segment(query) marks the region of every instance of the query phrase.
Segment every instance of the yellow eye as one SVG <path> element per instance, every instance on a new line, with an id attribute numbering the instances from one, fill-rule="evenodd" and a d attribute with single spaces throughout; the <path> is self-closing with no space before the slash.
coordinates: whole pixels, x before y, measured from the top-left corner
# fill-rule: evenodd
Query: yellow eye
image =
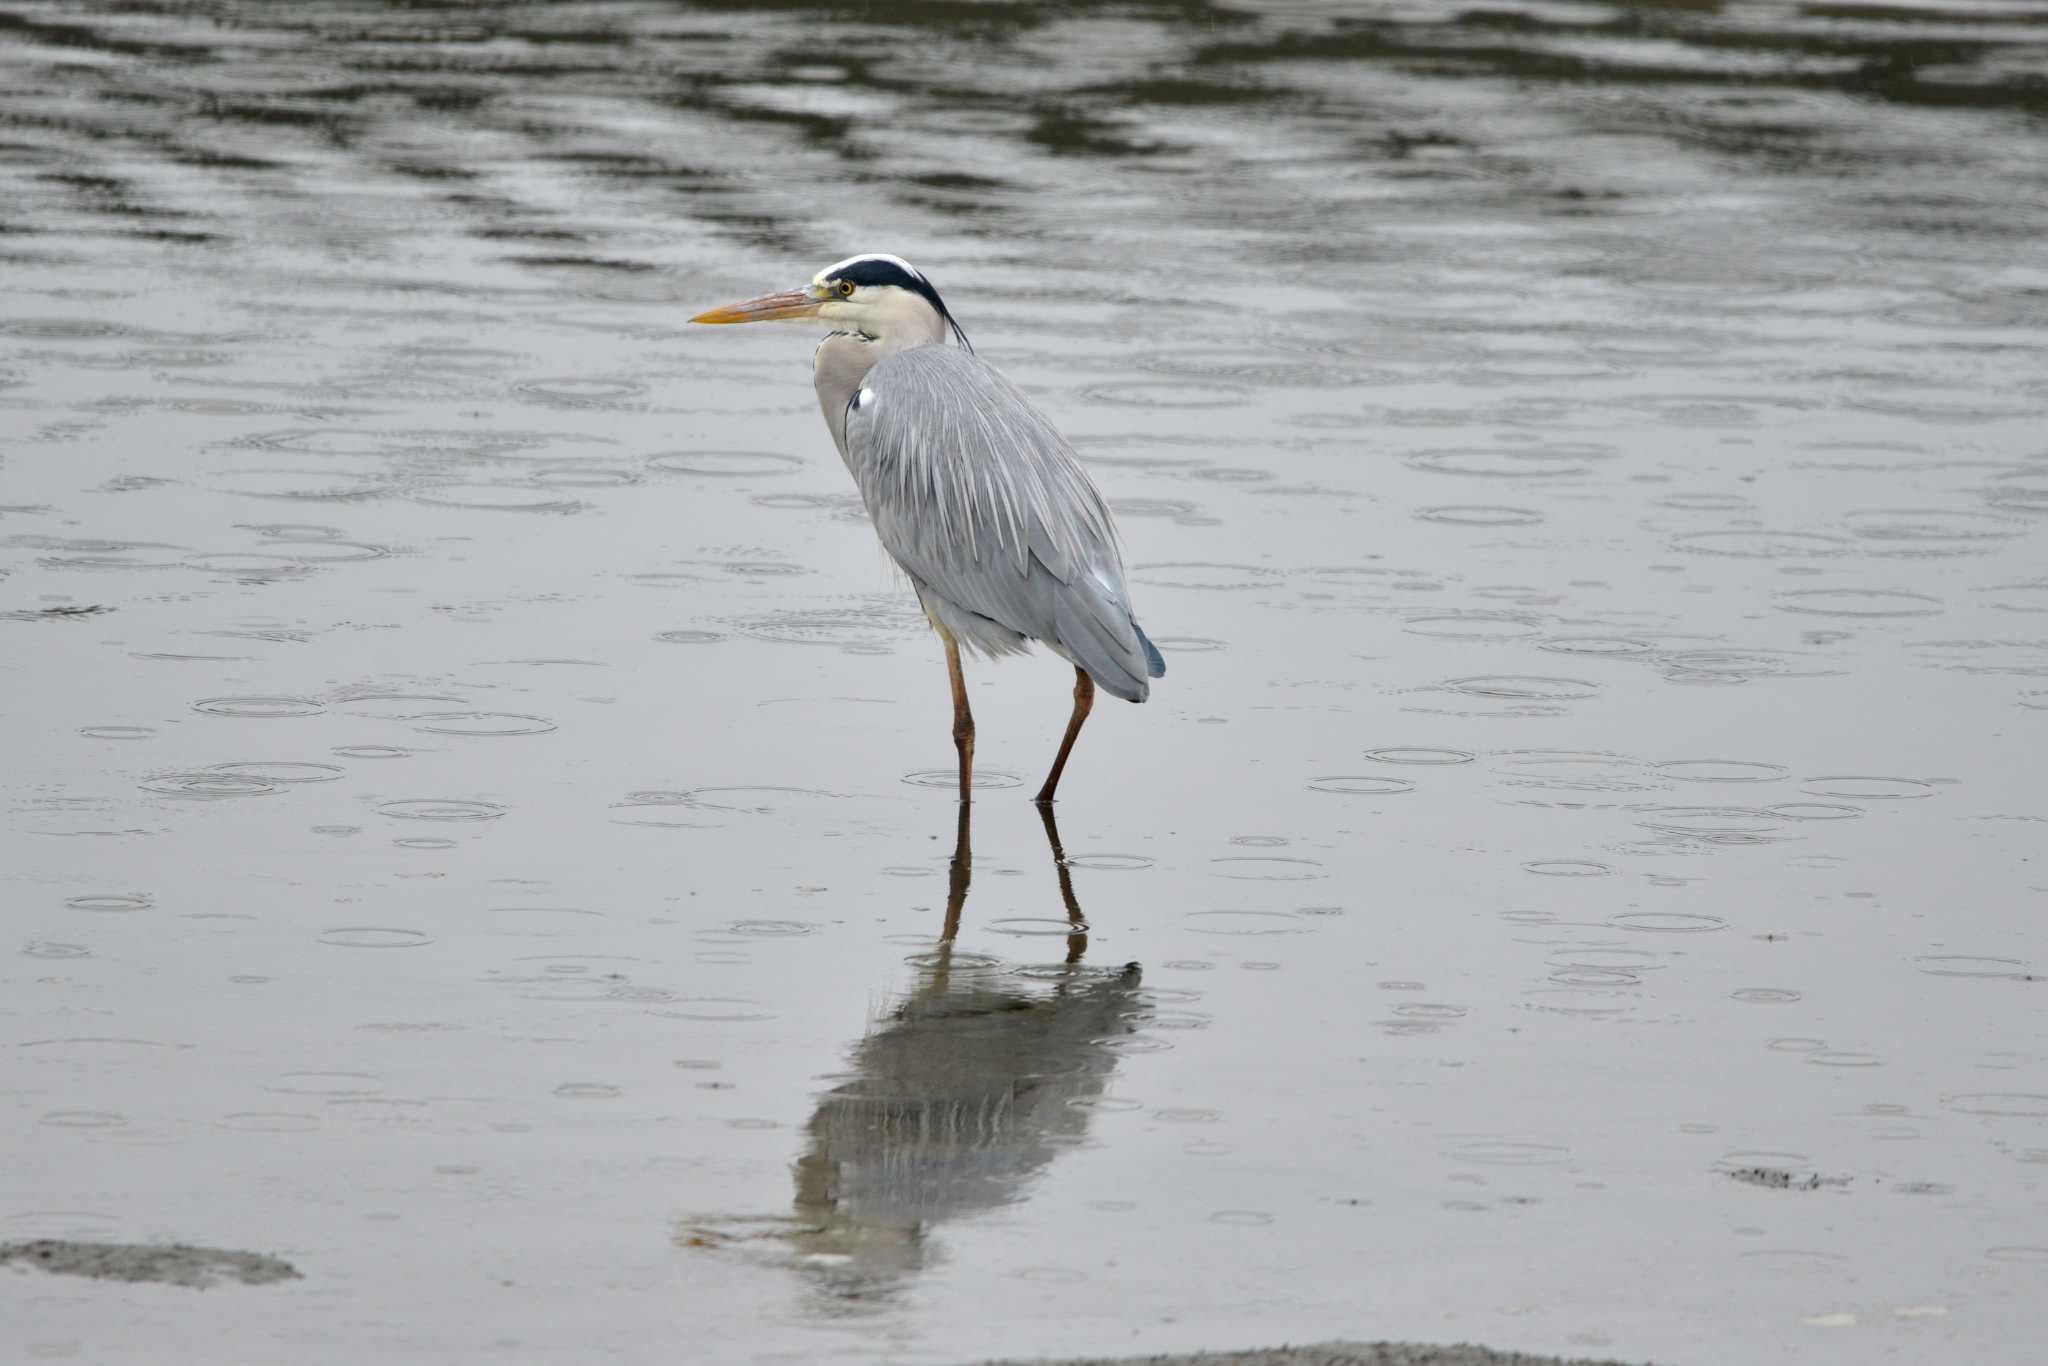
<path id="1" fill-rule="evenodd" d="M 841 296 L 850 298 L 854 294 L 856 287 L 855 283 L 848 279 L 841 279 L 837 284 L 838 291 Z"/>

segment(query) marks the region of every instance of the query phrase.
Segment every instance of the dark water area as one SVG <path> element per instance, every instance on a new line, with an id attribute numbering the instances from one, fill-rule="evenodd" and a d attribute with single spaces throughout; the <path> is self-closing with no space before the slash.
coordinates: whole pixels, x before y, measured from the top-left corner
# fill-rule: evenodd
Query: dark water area
<path id="1" fill-rule="evenodd" d="M 2030 3 L 257 4 L 0 4 L 0 1133 L 0 1242 L 264 1248 L 304 1279 L 170 1299 L 162 1288 L 0 1273 L 0 1357 L 89 1360 L 956 1362 L 1388 1337 L 1675 1362 L 2033 1361 L 2048 1249 L 2037 1213 L 2048 1156 L 2048 803 L 2034 760 L 2048 742 L 2048 8 Z M 1027 802 L 1065 720 L 1070 672 L 1049 657 L 970 667 L 982 767 L 971 842 L 957 817 L 941 650 L 880 551 L 816 412 L 802 328 L 690 328 L 697 310 L 795 284 L 857 251 L 896 251 L 928 272 L 969 334 L 1070 435 L 1118 515 L 1137 609 L 1170 665 L 1147 706 L 1098 705 L 1048 827 Z"/>

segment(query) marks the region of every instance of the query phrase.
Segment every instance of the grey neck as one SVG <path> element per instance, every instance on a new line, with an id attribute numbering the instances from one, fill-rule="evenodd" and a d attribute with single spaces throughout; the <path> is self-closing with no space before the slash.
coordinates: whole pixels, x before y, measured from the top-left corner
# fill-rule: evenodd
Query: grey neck
<path id="1" fill-rule="evenodd" d="M 814 355 L 814 384 L 823 415 L 843 460 L 847 456 L 845 421 L 847 405 L 871 369 L 888 356 L 917 346 L 943 344 L 947 337 L 943 322 L 934 312 L 933 320 L 938 326 L 928 329 L 901 329 L 879 338 L 859 333 L 833 332 L 820 343 Z"/>

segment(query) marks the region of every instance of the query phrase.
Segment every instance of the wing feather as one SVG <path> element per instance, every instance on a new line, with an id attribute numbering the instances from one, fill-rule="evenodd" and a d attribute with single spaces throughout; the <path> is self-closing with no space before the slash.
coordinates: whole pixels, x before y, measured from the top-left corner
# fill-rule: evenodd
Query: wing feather
<path id="1" fill-rule="evenodd" d="M 911 577 L 932 614 L 963 643 L 991 654 L 1020 648 L 1020 638 L 1041 640 L 1083 668 L 1112 694 L 1141 701 L 1163 666 L 1135 623 L 1108 508 L 1064 438 L 1020 391 L 985 361 L 959 348 L 927 345 L 887 356 L 869 371 L 846 415 L 846 455 L 883 545 Z"/>

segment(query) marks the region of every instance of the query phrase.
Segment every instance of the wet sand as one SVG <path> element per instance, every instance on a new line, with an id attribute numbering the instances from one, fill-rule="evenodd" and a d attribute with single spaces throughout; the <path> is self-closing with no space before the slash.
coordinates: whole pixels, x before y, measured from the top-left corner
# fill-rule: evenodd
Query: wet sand
<path id="1" fill-rule="evenodd" d="M 253 1286 L 300 1278 L 299 1273 L 286 1262 L 262 1254 L 181 1244 L 127 1245 L 48 1239 L 0 1245 L 0 1265 L 11 1263 L 55 1274 L 134 1283 L 155 1282 L 198 1289 L 229 1280 Z"/>
<path id="2" fill-rule="evenodd" d="M 2048 298 L 2040 25 L 2008 7 L 1375 6 L 1229 9 L 317 4 L 0 4 L 0 750 L 0 1241 L 262 1249 L 304 1278 L 206 1293 L 13 1269 L 0 1276 L 0 1357 L 237 1363 L 558 1360 L 911 1363 L 1383 1338 L 1629 1361 L 2033 1365 L 2048 1265 L 2037 1199 L 2048 1150 L 2043 748 L 2048 714 Z M 929 271 L 973 340 L 1070 434 L 1119 516 L 1137 609 L 1170 668 L 1146 706 L 1098 702 L 1048 828 L 1028 802 L 1066 720 L 1071 673 L 1048 656 L 970 667 L 983 787 L 962 831 L 941 652 L 867 527 L 809 393 L 810 333 L 682 321 L 865 248 L 897 250 Z"/>
<path id="3" fill-rule="evenodd" d="M 1238 1352 L 1158 1355 L 1139 1357 L 1072 1359 L 1060 1362 L 1042 1362 L 1036 1366 L 1618 1366 L 1614 1363 L 1500 1352 L 1468 1344 L 1448 1346 L 1390 1343 L 1331 1342 L 1300 1346 Z M 1031 1362 L 987 1363 L 987 1366 L 1035 1366 Z"/>

